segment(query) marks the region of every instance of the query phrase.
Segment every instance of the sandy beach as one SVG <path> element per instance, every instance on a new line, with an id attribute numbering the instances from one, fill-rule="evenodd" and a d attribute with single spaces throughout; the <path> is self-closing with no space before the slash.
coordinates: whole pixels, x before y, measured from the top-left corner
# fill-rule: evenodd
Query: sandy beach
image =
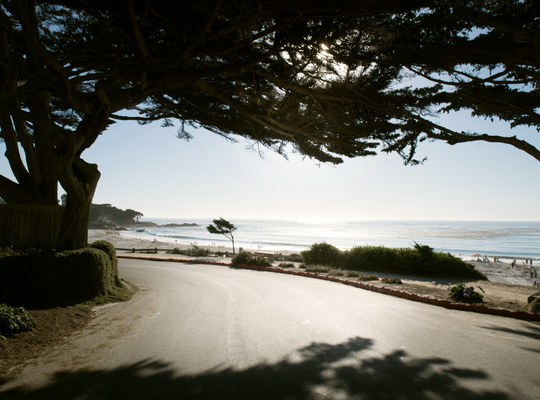
<path id="1" fill-rule="evenodd" d="M 540 277 L 531 276 L 531 267 L 522 260 L 517 260 L 514 267 L 510 258 L 501 258 L 498 262 L 491 258 L 486 261 L 476 260 L 465 260 L 476 267 L 475 268 L 483 273 L 493 282 L 508 284 L 512 285 L 533 286 L 535 281 L 540 282 Z M 105 240 L 111 242 L 121 253 L 130 252 L 131 249 L 142 250 L 156 250 L 163 251 L 175 248 L 182 250 L 191 249 L 191 245 L 180 244 L 163 241 L 153 240 L 153 241 L 136 238 L 124 237 L 120 231 L 90 229 L 88 239 L 89 243 L 98 240 Z M 232 253 L 232 248 L 225 246 L 213 246 L 207 248 L 214 253 Z M 540 273 L 540 267 L 536 265 L 532 267 Z M 279 254 L 291 254 L 291 252 L 283 251 Z"/>
<path id="2" fill-rule="evenodd" d="M 530 273 L 530 267 L 523 262 L 516 263 L 514 267 L 507 262 L 489 260 L 491 261 L 469 261 L 478 270 L 482 272 L 488 277 L 489 281 L 483 281 L 467 282 L 467 284 L 483 292 L 486 306 L 517 311 L 528 311 L 527 297 L 540 291 L 540 288 L 532 286 L 535 279 L 540 280 L 540 278 L 531 278 Z M 90 243 L 97 240 L 105 240 L 111 242 L 117 249 L 119 256 L 128 257 L 149 257 L 153 259 L 171 260 L 190 259 L 190 257 L 181 255 L 167 254 L 166 251 L 175 247 L 184 250 L 192 247 L 188 245 L 175 245 L 165 242 L 144 240 L 124 237 L 119 231 L 105 230 L 89 230 L 88 239 Z M 399 285 L 399 290 L 440 299 L 448 299 L 448 289 L 454 282 L 442 279 L 404 276 L 397 276 L 403 281 L 403 285 Z M 208 261 L 226 263 L 230 262 L 230 258 L 223 256 L 219 257 L 213 256 Z M 224 247 L 211 247 L 212 252 L 232 252 L 232 248 Z M 132 249 L 142 250 L 147 249 L 151 254 L 138 251 L 133 254 Z M 387 285 L 379 281 L 371 284 L 386 287 Z M 158 252 L 154 252 L 157 248 Z"/>

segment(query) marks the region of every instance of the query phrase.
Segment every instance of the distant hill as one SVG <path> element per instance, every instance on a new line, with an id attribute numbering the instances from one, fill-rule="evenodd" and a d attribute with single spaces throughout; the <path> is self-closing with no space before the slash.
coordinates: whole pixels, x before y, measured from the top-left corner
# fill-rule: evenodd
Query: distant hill
<path id="1" fill-rule="evenodd" d="M 110 204 L 92 204 L 90 210 L 89 229 L 125 229 L 126 227 L 135 226 L 141 224 L 140 219 L 143 215 L 143 214 L 137 211 L 130 209 L 123 210 L 113 206 Z"/>
<path id="2" fill-rule="evenodd" d="M 89 229 L 105 229 L 122 230 L 135 227 L 145 227 L 158 226 L 158 224 L 152 222 L 139 220 L 143 217 L 143 213 L 130 209 L 123 210 L 108 204 L 92 204 L 90 210 Z M 189 223 L 177 224 L 171 223 L 163 226 L 172 227 L 178 227 L 199 226 L 195 223 Z"/>

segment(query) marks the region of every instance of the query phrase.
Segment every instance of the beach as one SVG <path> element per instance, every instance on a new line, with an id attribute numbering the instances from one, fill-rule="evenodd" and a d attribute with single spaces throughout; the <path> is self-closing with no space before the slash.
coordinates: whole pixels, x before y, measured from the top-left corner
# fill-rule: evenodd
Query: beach
<path id="1" fill-rule="evenodd" d="M 473 286 L 477 290 L 483 292 L 486 306 L 514 311 L 529 311 L 530 307 L 527 302 L 528 297 L 540 291 L 540 289 L 532 285 L 533 280 L 528 273 L 528 268 L 523 262 L 517 263 L 513 269 L 510 263 L 499 261 L 469 261 L 477 269 L 485 274 L 489 280 L 485 281 L 464 282 L 469 286 Z M 220 254 L 205 258 L 196 258 L 175 254 L 168 254 L 166 250 L 170 250 L 174 247 L 184 250 L 191 248 L 191 245 L 173 245 L 169 242 L 164 242 L 157 240 L 147 240 L 125 237 L 117 231 L 107 230 L 89 230 L 89 242 L 104 240 L 111 242 L 115 246 L 120 257 L 127 257 L 146 258 L 156 260 L 187 261 L 203 260 L 205 262 L 228 263 L 232 260 L 224 253 L 232 253 L 232 248 L 225 246 L 211 246 L 211 251 Z M 391 275 L 401 279 L 403 284 L 398 286 L 401 291 L 442 300 L 448 299 L 448 288 L 457 282 L 448 279 L 404 276 Z M 397 285 L 389 285 L 381 281 L 368 283 L 371 285 L 395 289 Z M 389 275 L 379 274 L 380 279 Z"/>
<path id="2" fill-rule="evenodd" d="M 540 282 L 540 277 L 530 276 L 531 267 L 524 259 L 508 257 L 497 257 L 497 261 L 492 257 L 464 257 L 464 260 L 474 265 L 476 269 L 488 276 L 490 281 L 512 285 L 533 286 L 535 281 Z M 123 235 L 122 231 L 90 229 L 89 232 L 89 243 L 98 240 L 105 240 L 110 242 L 123 253 L 131 251 L 132 249 L 141 250 L 156 250 L 164 252 L 176 248 L 182 250 L 186 250 L 192 248 L 193 244 L 177 243 L 173 243 L 169 240 L 160 240 L 156 238 L 149 240 Z M 232 247 L 224 245 L 217 245 L 208 246 L 202 245 L 199 247 L 208 249 L 213 253 L 232 253 Z M 283 254 L 288 255 L 293 252 L 287 249 L 279 251 L 277 250 L 272 251 L 268 251 L 268 254 Z M 532 267 L 538 272 L 540 272 L 540 266 L 536 260 Z M 511 266 L 516 259 L 514 268 Z"/>

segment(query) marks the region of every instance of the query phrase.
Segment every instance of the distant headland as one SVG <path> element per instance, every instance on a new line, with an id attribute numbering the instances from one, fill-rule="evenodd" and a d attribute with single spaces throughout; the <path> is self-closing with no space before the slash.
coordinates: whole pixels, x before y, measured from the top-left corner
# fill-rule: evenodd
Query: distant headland
<path id="1" fill-rule="evenodd" d="M 89 229 L 98 229 L 121 230 L 143 228 L 160 226 L 161 227 L 177 228 L 188 227 L 195 227 L 200 225 L 194 223 L 177 223 L 159 224 L 149 221 L 141 221 L 143 214 L 138 211 L 130 209 L 123 210 L 109 204 L 92 204 L 90 210 Z"/>

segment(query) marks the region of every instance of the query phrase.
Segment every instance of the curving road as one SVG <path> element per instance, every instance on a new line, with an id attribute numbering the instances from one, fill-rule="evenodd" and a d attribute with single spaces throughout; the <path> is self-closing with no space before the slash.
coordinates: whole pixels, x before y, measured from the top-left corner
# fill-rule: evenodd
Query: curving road
<path id="1" fill-rule="evenodd" d="M 98 307 L 97 317 L 86 329 L 25 368 L 18 378 L 0 386 L 0 398 L 7 399 L 358 399 L 540 399 L 540 324 L 484 315 L 447 310 L 378 294 L 330 282 L 271 273 L 229 269 L 225 267 L 130 260 L 120 260 L 120 270 L 123 277 L 135 283 L 142 290 L 128 303 Z"/>

